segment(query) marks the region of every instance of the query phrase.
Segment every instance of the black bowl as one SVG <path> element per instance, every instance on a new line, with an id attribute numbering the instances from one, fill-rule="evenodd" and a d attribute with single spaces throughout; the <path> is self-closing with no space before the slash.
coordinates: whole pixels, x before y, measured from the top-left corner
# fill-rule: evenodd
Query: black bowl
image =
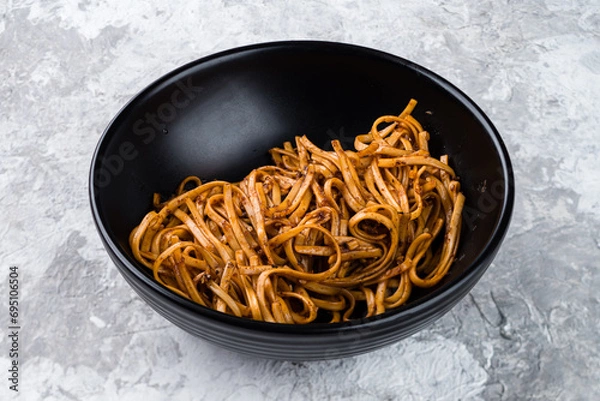
<path id="1" fill-rule="evenodd" d="M 514 200 L 514 181 L 508 154 L 498 133 L 484 113 L 462 92 L 439 76 L 409 61 L 378 51 L 346 44 L 299 41 L 261 44 L 230 50 L 192 62 L 162 77 L 138 94 L 119 112 L 102 135 L 92 160 L 89 189 L 93 216 L 104 245 L 123 276 L 140 297 L 161 315 L 186 331 L 231 350 L 263 357 L 292 360 L 308 360 L 344 357 L 374 350 L 411 335 L 442 316 L 470 291 L 488 267 L 496 254 L 509 224 Z M 184 177 L 193 174 L 205 179 L 239 180 L 256 167 L 271 163 L 267 150 L 304 133 L 316 144 L 326 147 L 331 139 L 339 138 L 344 146 L 351 147 L 353 135 L 368 131 L 374 119 L 383 114 L 399 114 L 411 97 L 419 102 L 414 114 L 431 134 L 431 152 L 437 156 L 446 152 L 460 178 L 466 201 L 462 234 L 457 260 L 444 280 L 431 290 L 416 292 L 405 306 L 378 316 L 340 324 L 316 323 L 305 325 L 288 325 L 259 322 L 227 315 L 202 307 L 169 291 L 154 281 L 149 271 L 134 259 L 128 245 L 128 235 L 150 209 L 153 192 L 170 195 Z"/>

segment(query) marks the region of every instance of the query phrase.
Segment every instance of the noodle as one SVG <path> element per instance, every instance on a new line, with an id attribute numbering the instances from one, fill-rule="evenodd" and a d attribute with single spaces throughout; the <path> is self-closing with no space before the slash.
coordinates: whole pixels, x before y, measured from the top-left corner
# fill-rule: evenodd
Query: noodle
<path id="1" fill-rule="evenodd" d="M 196 177 L 188 177 L 179 185 L 175 197 L 165 202 L 154 196 L 155 211 L 150 211 L 131 233 L 129 241 L 134 257 L 152 271 L 155 280 L 172 291 L 201 305 L 236 316 L 277 323 L 337 322 L 380 314 L 406 303 L 414 287 L 428 288 L 438 284 L 449 270 L 457 252 L 464 198 L 454 171 L 448 164 L 448 156 L 434 159 L 428 151 L 429 135 L 411 115 L 417 101 L 411 100 L 400 116 L 382 116 L 375 121 L 369 133 L 355 137 L 355 151 L 344 150 L 338 140 L 331 141 L 333 151 L 320 150 L 305 135 L 270 151 L 275 165 L 256 168 L 238 184 L 221 181 L 203 183 Z"/>

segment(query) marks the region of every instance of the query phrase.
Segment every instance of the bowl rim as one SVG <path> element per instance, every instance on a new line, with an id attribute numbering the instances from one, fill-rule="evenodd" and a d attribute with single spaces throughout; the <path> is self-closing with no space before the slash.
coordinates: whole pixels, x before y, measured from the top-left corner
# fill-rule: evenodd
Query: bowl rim
<path id="1" fill-rule="evenodd" d="M 311 40 L 284 40 L 258 43 L 233 48 L 208 55 L 189 62 L 182 65 L 156 79 L 134 95 L 123 105 L 110 121 L 99 138 L 91 160 L 88 182 L 88 192 L 93 219 L 102 241 L 110 256 L 117 258 L 120 264 L 113 260 L 121 273 L 130 275 L 167 301 L 197 315 L 229 325 L 261 332 L 271 332 L 293 335 L 338 333 L 358 329 L 367 329 L 386 324 L 391 321 L 407 319 L 428 310 L 451 296 L 454 288 L 459 288 L 476 279 L 484 273 L 489 264 L 485 261 L 494 257 L 506 234 L 513 213 L 515 192 L 514 174 L 508 151 L 498 131 L 489 118 L 473 100 L 451 82 L 432 71 L 412 61 L 387 52 L 359 45 L 339 42 Z M 310 323 L 305 325 L 273 323 L 238 317 L 210 309 L 178 295 L 164 287 L 144 273 L 141 266 L 134 265 L 122 252 L 119 245 L 112 239 L 105 227 L 96 200 L 95 171 L 103 146 L 109 139 L 110 132 L 120 117 L 129 110 L 140 97 L 173 77 L 199 65 L 230 56 L 265 50 L 274 51 L 278 49 L 331 50 L 343 50 L 391 62 L 413 70 L 432 81 L 465 107 L 484 127 L 496 149 L 501 163 L 502 173 L 506 180 L 504 184 L 504 195 L 499 216 L 489 240 L 463 274 L 436 288 L 421 298 L 379 315 L 336 323 Z"/>

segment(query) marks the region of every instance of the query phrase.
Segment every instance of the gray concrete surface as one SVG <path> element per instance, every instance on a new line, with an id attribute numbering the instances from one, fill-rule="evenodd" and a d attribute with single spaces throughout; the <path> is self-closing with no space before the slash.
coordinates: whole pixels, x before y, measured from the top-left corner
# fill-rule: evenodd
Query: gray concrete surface
<path id="1" fill-rule="evenodd" d="M 0 278 L 0 331 L 8 333 L 9 266 L 18 266 L 20 275 L 19 394 L 20 400 L 305 400 L 600 400 L 600 207 L 600 163 L 600 6 L 594 0 L 451 1 L 258 1 L 247 4 L 231 0 L 204 1 L 10 0 L 0 3 Z M 373 353 L 349 359 L 311 363 L 261 361 L 224 351 L 182 332 L 158 316 L 133 293 L 107 257 L 92 222 L 87 198 L 87 177 L 91 155 L 104 127 L 125 102 L 150 82 L 179 65 L 214 52 L 246 44 L 283 39 L 321 39 L 365 45 L 408 58 L 439 73 L 464 90 L 487 112 L 505 139 L 513 160 L 518 191 L 513 222 L 502 250 L 484 278 L 458 306 L 431 327 L 402 342 Z M 0 338 L 0 396 L 4 401 L 17 396 L 9 387 L 11 340 L 7 333 Z"/>

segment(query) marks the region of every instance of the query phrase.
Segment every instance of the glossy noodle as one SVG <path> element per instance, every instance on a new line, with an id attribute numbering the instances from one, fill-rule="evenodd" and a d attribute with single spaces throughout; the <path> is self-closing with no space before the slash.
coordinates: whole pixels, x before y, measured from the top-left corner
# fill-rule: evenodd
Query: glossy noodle
<path id="1" fill-rule="evenodd" d="M 134 257 L 152 271 L 155 280 L 172 291 L 199 304 L 231 315 L 269 322 L 302 324 L 317 321 L 338 322 L 380 314 L 407 303 L 414 287 L 433 287 L 446 275 L 455 259 L 461 228 L 461 214 L 464 202 L 459 182 L 445 155 L 437 159 L 430 155 L 428 147 L 429 135 L 412 115 L 416 100 L 411 100 L 400 116 L 382 116 L 374 122 L 369 133 L 356 136 L 353 150 L 344 150 L 338 140 L 331 141 L 332 151 L 322 150 L 304 135 L 269 151 L 275 164 L 255 169 L 240 182 L 213 181 L 204 183 L 197 177 L 188 177 L 180 185 L 172 199 L 162 202 L 159 195 L 154 196 L 155 210 L 148 213 L 130 235 L 130 244 Z"/>

